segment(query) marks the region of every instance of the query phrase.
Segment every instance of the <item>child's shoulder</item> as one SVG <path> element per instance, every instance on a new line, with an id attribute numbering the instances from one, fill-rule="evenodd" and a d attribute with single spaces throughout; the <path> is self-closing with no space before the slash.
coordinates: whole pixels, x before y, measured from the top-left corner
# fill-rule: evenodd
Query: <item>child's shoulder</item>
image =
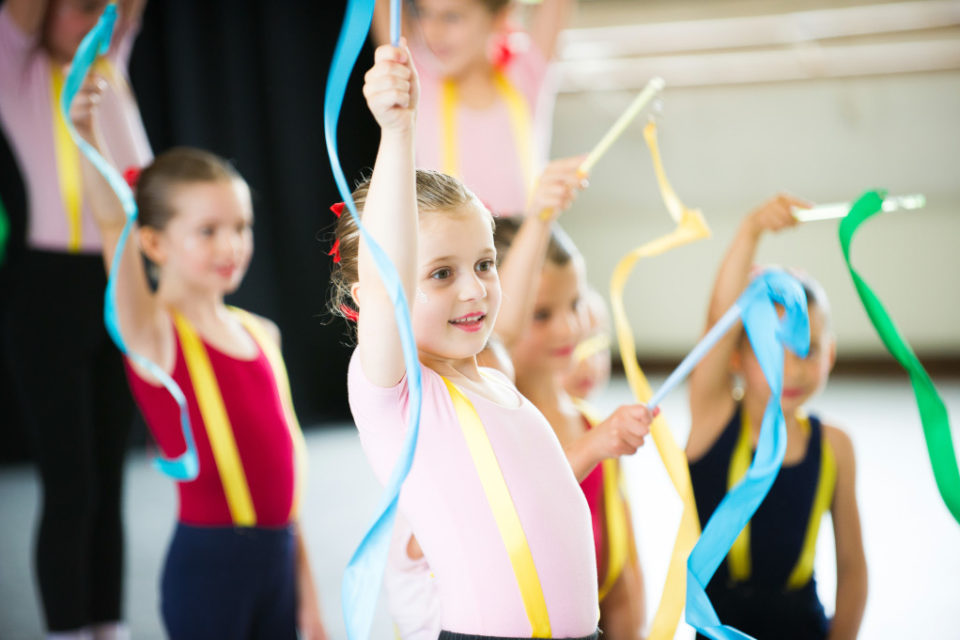
<path id="1" fill-rule="evenodd" d="M 852 468 L 855 459 L 852 440 L 846 432 L 837 426 L 821 421 L 822 434 L 832 449 L 837 463 L 838 473 L 848 469 Z"/>
<path id="2" fill-rule="evenodd" d="M 252 323 L 255 328 L 261 329 L 267 338 L 268 338 L 278 346 L 281 344 L 281 333 L 277 324 L 271 320 L 265 317 L 246 310 L 235 307 L 230 307 L 232 311 L 238 315 L 242 323 L 248 326 Z"/>

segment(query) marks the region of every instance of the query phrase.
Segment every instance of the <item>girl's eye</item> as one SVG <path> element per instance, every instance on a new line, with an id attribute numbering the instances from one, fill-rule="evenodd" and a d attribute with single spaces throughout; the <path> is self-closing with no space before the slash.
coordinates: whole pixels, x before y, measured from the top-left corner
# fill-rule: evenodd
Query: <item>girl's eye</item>
<path id="1" fill-rule="evenodd" d="M 214 235 L 215 231 L 214 227 L 210 226 L 205 226 L 200 229 L 201 234 L 206 237 L 211 237 Z"/>
<path id="2" fill-rule="evenodd" d="M 432 272 L 429 276 L 433 279 L 440 280 L 448 279 L 452 274 L 452 270 L 448 268 L 441 268 Z"/>
<path id="3" fill-rule="evenodd" d="M 579 310 L 581 304 L 581 300 L 579 297 L 574 300 L 573 301 L 571 305 L 571 309 L 575 311 Z"/>
<path id="4" fill-rule="evenodd" d="M 479 262 L 476 267 L 477 271 L 482 272 L 488 272 L 494 270 L 495 264 L 492 259 L 486 259 Z"/>
<path id="5" fill-rule="evenodd" d="M 551 314 L 548 309 L 536 309 L 534 312 L 534 322 L 544 322 L 549 320 Z"/>

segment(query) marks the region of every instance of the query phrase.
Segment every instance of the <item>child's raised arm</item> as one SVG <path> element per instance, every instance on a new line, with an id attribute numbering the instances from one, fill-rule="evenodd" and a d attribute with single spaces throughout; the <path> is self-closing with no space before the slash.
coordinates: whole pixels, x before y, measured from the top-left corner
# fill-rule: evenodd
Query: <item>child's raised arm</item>
<path id="1" fill-rule="evenodd" d="M 117 312 L 121 330 L 130 349 L 157 363 L 166 352 L 160 345 L 165 344 L 161 337 L 169 332 L 164 316 L 149 287 L 135 235 L 131 234 L 128 238 L 116 275 L 116 294 Z M 84 192 L 100 232 L 103 246 L 102 251 L 105 267 L 109 272 L 126 219 L 125 213 L 119 199 L 100 172 L 83 155 L 82 166 Z M 98 106 L 107 82 L 97 74 L 89 74 L 71 106 L 71 118 L 79 134 L 112 164 L 101 138 L 98 123 Z"/>
<path id="2" fill-rule="evenodd" d="M 709 306 L 705 331 L 712 327 L 738 298 L 748 283 L 750 271 L 761 236 L 765 231 L 775 231 L 794 226 L 797 222 L 792 213 L 792 207 L 810 207 L 809 203 L 789 195 L 780 194 L 765 202 L 744 218 L 718 270 Z M 686 448 L 688 458 L 696 460 L 707 451 L 733 412 L 732 381 L 729 371 L 731 357 L 736 348 L 740 333 L 734 329 L 725 334 L 695 368 L 690 378 L 691 431 Z"/>
<path id="3" fill-rule="evenodd" d="M 417 76 L 405 43 L 401 49 L 384 44 L 376 49 L 374 66 L 367 72 L 363 91 L 370 109 L 381 128 L 381 140 L 362 215 L 364 225 L 396 267 L 408 301 L 412 304 L 416 287 L 418 222 L 414 156 L 415 116 L 419 90 Z M 359 245 L 358 270 L 359 282 L 355 293 L 360 311 L 358 321 L 358 349 L 364 371 L 369 380 L 378 386 L 389 387 L 399 383 L 405 371 L 403 355 L 391 300 L 379 277 L 374 260 L 362 238 Z"/>
<path id="4" fill-rule="evenodd" d="M 569 20 L 574 4 L 574 0 L 544 0 L 537 5 L 533 19 L 529 29 L 530 36 L 546 60 L 551 60 L 554 56 L 559 33 L 565 28 Z"/>
<path id="5" fill-rule="evenodd" d="M 32 37 L 37 37 L 43 25 L 49 3 L 48 0 L 6 0 L 3 9 L 8 12 L 13 21 L 23 34 Z"/>
<path id="6" fill-rule="evenodd" d="M 551 225 L 555 217 L 571 205 L 583 183 L 577 171 L 585 156 L 577 156 L 553 161 L 546 168 L 537 183 L 525 218 L 498 269 L 500 277 L 503 301 L 493 330 L 509 351 L 532 319 L 540 273 L 542 269 L 549 241 Z"/>

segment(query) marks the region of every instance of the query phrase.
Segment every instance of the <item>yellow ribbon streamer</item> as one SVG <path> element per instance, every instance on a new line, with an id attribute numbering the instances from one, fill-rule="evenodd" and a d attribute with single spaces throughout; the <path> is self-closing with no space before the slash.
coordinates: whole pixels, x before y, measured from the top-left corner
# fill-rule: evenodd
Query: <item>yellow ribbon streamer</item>
<path id="1" fill-rule="evenodd" d="M 605 332 L 600 332 L 580 342 L 574 350 L 573 355 L 574 362 L 579 363 L 601 352 L 608 350 L 611 345 L 610 336 Z"/>
<path id="2" fill-rule="evenodd" d="M 787 590 L 796 590 L 806 585 L 812 577 L 816 545 L 823 513 L 831 507 L 836 481 L 836 465 L 834 452 L 826 437 L 821 429 L 821 455 L 817 486 L 800 554 L 786 584 Z M 741 410 L 741 429 L 729 463 L 728 482 L 728 492 L 745 476 L 753 455 L 752 438 L 749 417 L 745 410 Z M 727 561 L 731 579 L 738 581 L 747 581 L 752 573 L 751 538 L 751 529 L 749 521 L 729 551 Z M 797 415 L 798 421 L 802 432 L 808 437 L 811 432 L 809 418 L 804 415 Z"/>
<path id="3" fill-rule="evenodd" d="M 525 97 L 509 80 L 502 71 L 496 70 L 493 76 L 494 86 L 507 108 L 511 129 L 527 193 L 531 191 L 534 182 L 532 127 L 530 107 Z M 457 177 L 462 177 L 460 162 L 459 139 L 457 124 L 457 112 L 459 108 L 459 93 L 456 82 L 451 79 L 444 79 L 441 89 L 441 132 L 443 144 L 441 166 L 444 173 Z"/>
<path id="4" fill-rule="evenodd" d="M 630 251 L 615 267 L 610 285 L 611 303 L 621 357 L 628 381 L 636 399 L 642 403 L 649 400 L 653 392 L 637 361 L 635 340 L 624 308 L 623 293 L 626 282 L 636 262 L 641 259 L 654 257 L 679 246 L 709 237 L 710 231 L 700 211 L 686 208 L 676 195 L 668 181 L 662 166 L 657 140 L 655 123 L 650 121 L 643 132 L 650 151 L 662 198 L 671 216 L 678 224 L 674 231 Z M 651 432 L 658 451 L 670 478 L 683 503 L 683 511 L 660 602 L 651 626 L 649 640 L 668 640 L 674 637 L 685 604 L 686 576 L 686 560 L 699 535 L 699 523 L 686 456 L 674 439 L 664 417 L 660 414 L 652 423 Z"/>
<path id="5" fill-rule="evenodd" d="M 495 454 L 484 427 L 474 406 L 456 386 L 444 377 L 444 382 L 449 393 L 467 445 L 509 557 L 531 627 L 531 638 L 551 638 L 551 631 L 549 617 L 538 574 L 524 531 Z"/>

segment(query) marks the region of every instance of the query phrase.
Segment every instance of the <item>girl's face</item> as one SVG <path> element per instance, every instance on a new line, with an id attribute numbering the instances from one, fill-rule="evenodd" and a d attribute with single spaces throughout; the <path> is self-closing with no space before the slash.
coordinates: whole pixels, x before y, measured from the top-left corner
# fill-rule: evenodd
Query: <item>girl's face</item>
<path id="1" fill-rule="evenodd" d="M 487 60 L 489 43 L 492 36 L 505 25 L 507 10 L 501 10 L 494 14 L 479 0 L 416 0 L 417 19 L 425 42 L 438 61 L 441 73 L 446 76 L 456 77 L 473 65 L 482 64 Z"/>
<path id="2" fill-rule="evenodd" d="M 191 183 L 176 187 L 172 193 L 171 204 L 175 213 L 162 231 L 145 228 L 141 231 L 141 242 L 148 257 L 161 267 L 161 282 L 169 279 L 196 291 L 221 295 L 231 293 L 237 289 L 248 267 L 253 252 L 252 207 L 249 189 L 242 180 L 223 180 L 213 182 Z"/>
<path id="3" fill-rule="evenodd" d="M 468 204 L 455 211 L 428 212 L 420 218 L 417 291 L 412 302 L 412 320 L 418 348 L 423 354 L 445 360 L 460 360 L 475 356 L 484 348 L 492 331 L 501 302 L 500 282 L 495 265 L 496 256 L 489 213 L 478 204 Z"/>
<path id="4" fill-rule="evenodd" d="M 51 0 L 44 25 L 43 40 L 45 48 L 58 62 L 67 63 L 72 59 L 82 39 L 95 25 L 107 4 L 107 0 Z"/>
<path id="5" fill-rule="evenodd" d="M 542 271 L 532 321 L 513 347 L 512 352 L 518 377 L 531 372 L 564 372 L 571 368 L 574 349 L 584 335 L 584 320 L 581 306 L 582 278 L 576 262 L 572 260 L 561 267 L 547 261 Z"/>
<path id="6" fill-rule="evenodd" d="M 784 414 L 792 415 L 825 385 L 834 362 L 836 353 L 835 340 L 826 327 L 826 319 L 820 307 L 815 304 L 809 304 L 810 334 L 810 348 L 807 358 L 801 358 L 785 348 L 783 380 L 783 391 L 781 397 L 781 404 Z M 735 356 L 734 370 L 739 369 L 744 378 L 745 394 L 755 394 L 756 399 L 766 403 L 770 392 L 761 368 L 745 335 Z"/>

